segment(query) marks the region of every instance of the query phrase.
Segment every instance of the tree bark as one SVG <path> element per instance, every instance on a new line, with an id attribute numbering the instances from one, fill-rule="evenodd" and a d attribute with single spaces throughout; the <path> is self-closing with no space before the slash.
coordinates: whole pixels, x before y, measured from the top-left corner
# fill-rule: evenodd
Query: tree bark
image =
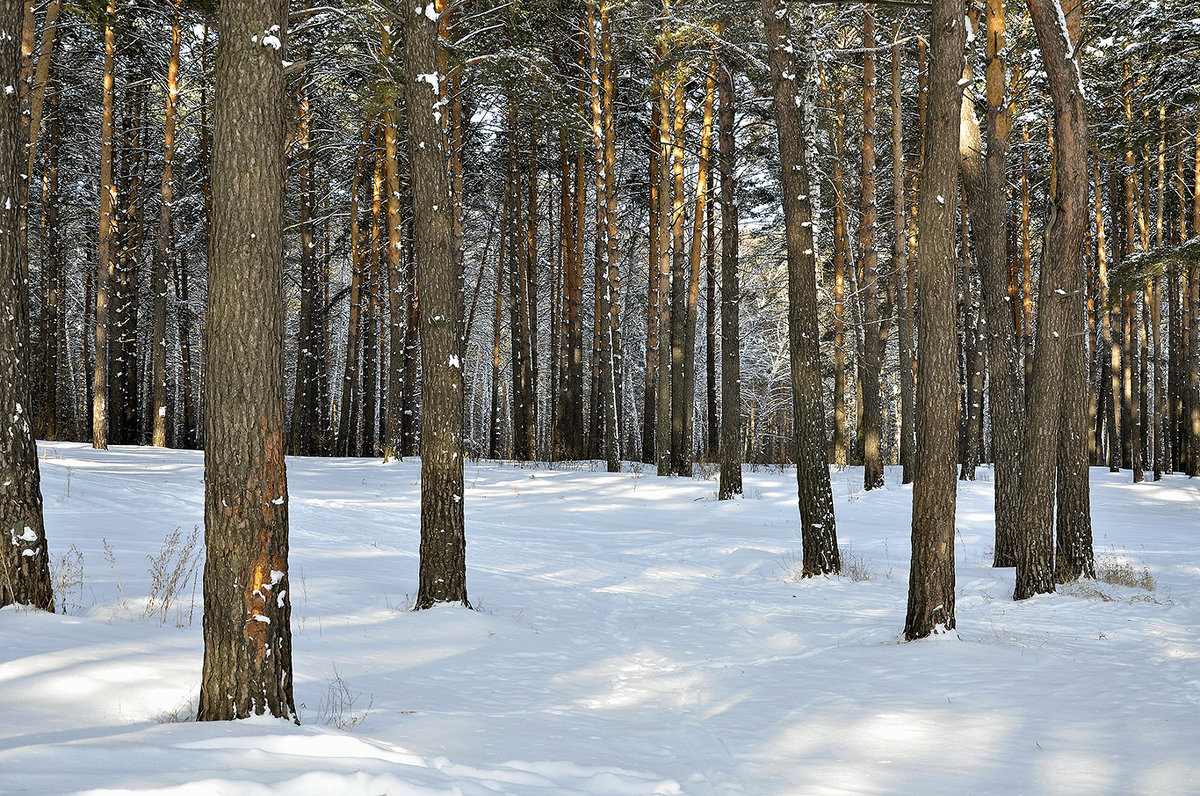
<path id="1" fill-rule="evenodd" d="M 739 217 L 736 196 L 736 151 L 734 119 L 734 88 L 731 64 L 727 61 L 718 68 L 719 108 L 718 133 L 721 221 L 721 421 L 720 473 L 718 499 L 727 500 L 743 493 L 742 470 L 739 307 L 740 295 L 738 267 Z"/>
<path id="2" fill-rule="evenodd" d="M 964 6 L 960 0 L 933 0 L 931 26 L 931 60 L 929 72 L 929 91 L 918 218 L 919 228 L 918 271 L 920 276 L 918 324 L 919 354 L 916 388 L 916 471 L 913 484 L 912 549 L 905 637 L 909 641 L 955 628 L 954 520 L 956 509 L 955 463 L 958 416 L 955 341 L 956 296 L 954 252 L 954 199 L 958 192 L 958 152 L 962 69 L 965 43 Z"/>
<path id="3" fill-rule="evenodd" d="M 31 390 L 27 251 L 20 227 L 21 203 L 13 201 L 0 205 L 0 306 L 7 308 L 0 316 L 0 441 L 0 607 L 15 603 L 51 611 L 55 610 L 44 525 L 36 445 L 31 424 Z M 0 102 L 0 196 L 20 197 L 25 135 L 16 101 Z M 20 48 L 23 6 L 20 0 L 1 0 L 0 5 L 0 75 L 7 86 L 17 85 L 20 78 Z"/>
<path id="4" fill-rule="evenodd" d="M 444 95 L 438 71 L 439 37 L 433 7 L 403 12 L 407 90 L 408 147 L 420 299 L 422 398 L 420 446 L 421 462 L 421 532 L 419 584 L 416 606 L 419 610 L 444 601 L 468 604 L 466 582 L 462 440 L 463 378 L 460 351 L 462 318 L 461 263 L 454 239 L 454 215 L 446 144 L 439 119 Z"/>
<path id="5" fill-rule="evenodd" d="M 179 89 L 178 77 L 182 31 L 180 19 L 179 3 L 175 2 L 172 20 L 171 43 L 167 75 L 167 101 L 164 123 L 163 167 L 158 238 L 152 269 L 153 317 L 152 350 L 153 354 L 152 375 L 153 394 L 152 401 L 152 445 L 159 447 L 167 446 L 167 431 L 171 420 L 168 416 L 168 395 L 166 369 L 167 268 L 173 253 L 172 218 L 175 118 Z"/>
<path id="6" fill-rule="evenodd" d="M 864 55 L 861 180 L 859 244 L 862 273 L 861 293 L 863 328 L 862 394 L 864 489 L 869 490 L 882 487 L 884 482 L 881 446 L 882 440 L 882 351 L 879 290 L 877 271 L 878 261 L 875 232 L 878 216 L 875 194 L 875 94 L 875 49 L 876 45 L 874 5 L 867 4 L 863 13 L 863 29 Z"/>
<path id="7" fill-rule="evenodd" d="M 284 459 L 283 294 L 284 94 L 281 57 L 286 40 L 287 0 L 224 0 L 220 10 L 221 35 L 215 70 L 214 145 L 212 168 L 214 218 L 206 347 L 205 479 L 204 662 L 197 719 L 226 720 L 264 714 L 297 719 L 293 696 L 288 565 L 288 497 Z"/>
<path id="8" fill-rule="evenodd" d="M 1066 371 L 1086 373 L 1086 362 L 1078 366 L 1068 360 L 1078 357 L 1078 348 L 1071 352 L 1068 339 L 1081 316 L 1072 306 L 1077 303 L 1081 311 L 1085 281 L 1082 263 L 1084 228 L 1087 222 L 1087 119 L 1081 78 L 1058 0 L 1027 0 L 1042 53 L 1054 107 L 1056 185 L 1054 202 L 1045 228 L 1034 367 L 1029 400 L 1030 410 L 1022 457 L 1020 489 L 1023 496 L 1019 513 L 1023 537 L 1018 548 L 1014 599 L 1024 599 L 1035 594 L 1053 591 L 1054 452 L 1058 449 Z M 1069 380 L 1070 389 L 1078 389 L 1078 379 Z"/>
<path id="9" fill-rule="evenodd" d="M 788 316 L 793 414 L 793 453 L 797 463 L 797 483 L 803 552 L 802 577 L 840 572 L 841 562 L 837 539 L 825 435 L 817 320 L 816 269 L 807 165 L 802 135 L 804 115 L 801 95 L 796 84 L 800 70 L 793 55 L 788 9 L 783 0 L 762 0 L 761 9 L 768 51 L 773 106 L 777 115 L 777 134 L 781 171 L 780 180 L 787 246 L 789 311 Z"/>

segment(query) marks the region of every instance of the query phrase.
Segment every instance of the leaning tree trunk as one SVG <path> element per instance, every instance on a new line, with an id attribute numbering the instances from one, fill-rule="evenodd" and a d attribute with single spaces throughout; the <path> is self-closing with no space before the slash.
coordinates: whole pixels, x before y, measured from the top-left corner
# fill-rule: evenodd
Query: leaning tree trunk
<path id="1" fill-rule="evenodd" d="M 418 277 L 422 376 L 421 389 L 421 539 L 417 608 L 427 608 L 437 603 L 456 602 L 468 605 L 466 586 L 462 441 L 463 375 L 459 347 L 462 323 L 461 254 L 455 247 L 454 218 L 446 144 L 439 120 L 444 90 L 438 72 L 439 35 L 437 23 L 425 13 L 404 12 L 405 61 L 408 84 L 406 98 L 410 176 L 412 191 Z"/>
<path id="2" fill-rule="evenodd" d="M 907 610 L 904 633 L 907 641 L 955 628 L 954 522 L 956 510 L 956 470 L 959 411 L 956 358 L 955 198 L 958 194 L 958 158 L 960 83 L 965 43 L 964 4 L 959 0 L 933 0 L 929 91 L 918 217 L 919 230 L 918 269 L 920 276 L 918 326 L 919 357 L 916 384 L 916 470 L 913 484 L 912 549 Z"/>
<path id="3" fill-rule="evenodd" d="M 762 0 L 761 9 L 769 56 L 773 106 L 776 112 L 789 283 L 789 332 L 793 421 L 793 449 L 797 465 L 797 486 L 803 550 L 802 577 L 840 572 L 842 566 L 838 549 L 825 432 L 817 322 L 816 265 L 807 167 L 802 134 L 804 117 L 801 96 L 796 83 L 801 71 L 793 54 L 788 9 L 783 0 Z"/>
<path id="4" fill-rule="evenodd" d="M 229 720 L 264 714 L 296 719 L 293 690 L 288 563 L 288 498 L 285 465 L 283 342 L 284 328 L 283 263 L 284 166 L 284 90 L 281 58 L 287 20 L 287 0 L 223 0 L 220 11 L 221 35 L 215 68 L 214 145 L 212 161 L 213 231 L 206 344 L 205 480 L 204 661 L 198 712 L 199 720 Z"/>
<path id="5" fill-rule="evenodd" d="M 54 606 L 44 525 L 36 445 L 31 424 L 29 317 L 26 252 L 19 222 L 20 202 L 9 201 L 0 206 L 0 307 L 6 308 L 0 316 L 0 506 L 0 607 L 15 603 L 52 611 Z M 20 197 L 24 138 L 18 103 L 11 101 L 0 103 L 0 196 Z M 7 86 L 19 84 L 22 7 L 21 0 L 0 1 L 0 75 Z"/>
<path id="6" fill-rule="evenodd" d="M 1065 371 L 1075 366 L 1068 363 L 1068 334 L 1072 332 L 1072 302 L 1081 299 L 1083 285 L 1082 250 L 1087 207 L 1087 122 L 1082 81 L 1058 0 L 1027 0 L 1042 53 L 1054 107 L 1056 177 L 1055 196 L 1045 231 L 1033 377 L 1028 403 L 1030 408 L 1021 465 L 1019 524 L 1023 537 L 1018 546 L 1015 600 L 1053 591 L 1053 533 L 1055 468 Z"/>

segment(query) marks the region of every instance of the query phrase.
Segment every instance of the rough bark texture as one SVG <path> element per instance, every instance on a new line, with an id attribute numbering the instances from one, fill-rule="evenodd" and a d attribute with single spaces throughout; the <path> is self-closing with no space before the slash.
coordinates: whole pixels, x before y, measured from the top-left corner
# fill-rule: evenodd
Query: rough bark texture
<path id="1" fill-rule="evenodd" d="M 173 252 L 172 223 L 173 172 L 176 106 L 179 92 L 178 78 L 181 40 L 181 27 L 177 0 L 175 1 L 167 79 L 167 101 L 164 124 L 163 169 L 161 187 L 161 203 L 157 244 L 152 267 L 151 287 L 154 299 L 152 345 L 153 358 L 152 373 L 152 445 L 160 447 L 167 446 L 168 414 L 168 393 L 166 379 L 167 268 Z"/>
<path id="2" fill-rule="evenodd" d="M 825 434 L 825 414 L 823 406 L 817 321 L 816 270 L 809 185 L 803 139 L 803 110 L 796 79 L 800 71 L 794 58 L 787 5 L 781 0 L 762 0 L 761 9 L 769 58 L 773 105 L 776 113 L 789 279 L 789 333 L 795 455 L 803 552 L 802 577 L 836 573 L 842 568 L 838 549 Z"/>
<path id="3" fill-rule="evenodd" d="M 220 10 L 221 32 L 215 71 L 213 186 L 213 232 L 206 345 L 205 491 L 204 660 L 198 715 L 199 720 L 230 720 L 264 713 L 294 719 L 288 567 L 288 499 L 284 458 L 283 281 L 284 101 L 280 44 L 286 40 L 287 0 L 224 0 Z"/>
<path id="4" fill-rule="evenodd" d="M 736 152 L 734 134 L 734 95 L 733 76 L 729 63 L 724 63 L 718 69 L 719 99 L 718 137 L 721 216 L 721 421 L 719 499 L 726 500 L 743 493 L 742 468 L 740 365 L 738 245 L 738 210 L 736 202 Z"/>
<path id="5" fill-rule="evenodd" d="M 907 203 L 905 187 L 906 166 L 903 144 L 903 124 L 901 82 L 902 59 L 901 24 L 898 19 L 894 25 L 890 75 L 893 193 L 893 216 L 892 277 L 896 299 L 896 319 L 898 328 L 900 413 L 899 424 L 899 462 L 902 468 L 902 483 L 910 483 L 914 464 L 915 433 L 914 428 L 915 400 L 915 385 L 910 364 L 913 358 L 913 337 L 912 308 L 909 298 L 909 287 L 903 277 L 909 270 Z"/>
<path id="6" fill-rule="evenodd" d="M 1057 0 L 1027 0 L 1042 53 L 1054 107 L 1056 186 L 1043 244 L 1043 260 L 1033 373 L 1028 404 L 1030 408 L 1022 459 L 1020 488 L 1022 496 L 1018 525 L 1023 536 L 1018 547 L 1015 599 L 1024 599 L 1035 594 L 1053 591 L 1053 538 L 1055 467 L 1068 348 L 1068 335 L 1073 329 L 1073 302 L 1082 300 L 1083 283 L 1082 250 L 1087 208 L 1087 144 L 1086 111 L 1079 72 Z"/>
<path id="7" fill-rule="evenodd" d="M 882 359 L 883 349 L 880 333 L 879 287 L 877 274 L 878 254 L 875 237 L 878 214 L 875 196 L 875 48 L 876 44 L 874 6 L 867 5 L 863 15 L 863 36 L 864 56 L 861 179 L 859 246 L 862 271 L 861 298 L 863 323 L 862 406 L 864 489 L 869 490 L 882 487 L 884 480 L 881 450 L 882 436 Z"/>
<path id="8" fill-rule="evenodd" d="M 993 565 L 999 567 L 1015 566 L 1020 446 L 1025 404 L 1009 280 L 1007 242 L 1005 226 L 1006 173 L 1011 124 L 1004 106 L 1005 79 L 1004 50 L 1004 8 L 1000 0 L 990 0 L 987 11 L 987 59 L 985 63 L 987 84 L 986 157 L 972 105 L 966 98 L 962 104 L 962 130 L 960 144 L 963 185 L 971 211 L 972 242 L 979 271 L 986 336 L 989 405 L 992 419 L 995 493 L 995 539 Z"/>
<path id="9" fill-rule="evenodd" d="M 106 10 L 103 86 L 101 118 L 101 147 L 98 252 L 95 305 L 93 391 L 92 402 L 92 426 L 93 448 L 106 450 L 108 442 L 108 363 L 109 303 L 114 261 L 114 241 L 115 187 L 113 181 L 113 156 L 115 132 L 113 123 L 114 87 L 114 65 L 116 48 L 114 24 L 115 0 L 110 0 Z"/>
<path id="10" fill-rule="evenodd" d="M 1090 501 L 1090 478 L 1088 441 L 1089 415 L 1089 380 L 1087 300 L 1088 294 L 1083 245 L 1088 224 L 1087 203 L 1088 178 L 1087 155 L 1085 150 L 1072 153 L 1078 162 L 1069 167 L 1074 179 L 1079 218 L 1079 251 L 1069 258 L 1070 282 L 1074 287 L 1070 295 L 1062 402 L 1057 456 L 1055 581 L 1059 583 L 1095 577 Z M 1078 69 L 1078 47 L 1080 43 L 1080 9 L 1078 3 L 1067 10 L 1068 44 Z M 1085 105 L 1080 97 L 1076 110 L 1082 114 Z"/>
<path id="11" fill-rule="evenodd" d="M 918 221 L 919 227 L 918 271 L 920 275 L 918 326 L 919 354 L 916 403 L 916 470 L 913 484 L 912 555 L 904 636 L 909 641 L 955 628 L 954 522 L 956 507 L 956 478 L 958 402 L 955 319 L 957 304 L 954 209 L 958 188 L 958 148 L 961 85 L 965 39 L 963 3 L 959 0 L 934 0 L 932 7 L 930 80 Z"/>
<path id="12" fill-rule="evenodd" d="M 421 530 L 419 583 L 416 606 L 419 610 L 446 601 L 468 605 L 466 585 L 462 442 L 463 378 L 459 352 L 462 321 L 461 261 L 455 246 L 454 219 L 446 145 L 440 123 L 443 94 L 438 72 L 438 25 L 424 7 L 404 11 L 405 62 L 408 87 L 406 94 L 409 160 L 412 190 L 418 276 L 422 376 L 421 389 L 422 404 L 420 441 L 421 471 Z"/>
<path id="13" fill-rule="evenodd" d="M 26 253 L 19 225 L 21 180 L 25 132 L 21 125 L 19 104 L 11 99 L 0 103 L 0 195 L 12 200 L 0 203 L 0 307 L 7 308 L 0 312 L 0 607 L 17 602 L 52 611 L 54 607 L 43 518 L 36 445 L 31 424 L 30 391 L 32 352 L 29 343 L 29 314 Z M 6 86 L 18 85 L 20 66 L 20 45 L 23 10 L 20 0 L 0 1 L 0 74 Z"/>

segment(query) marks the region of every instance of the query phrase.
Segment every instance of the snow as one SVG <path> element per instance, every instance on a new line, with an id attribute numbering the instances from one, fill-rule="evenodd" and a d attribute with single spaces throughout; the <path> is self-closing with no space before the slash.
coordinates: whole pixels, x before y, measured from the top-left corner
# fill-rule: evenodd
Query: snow
<path id="1" fill-rule="evenodd" d="M 1096 549 L 1102 566 L 1120 562 L 1157 580 L 1150 589 L 1090 582 L 1019 603 L 1011 602 L 1013 571 L 991 569 L 991 470 L 982 467 L 980 481 L 961 484 L 956 539 L 957 631 L 918 643 L 900 643 L 905 611 L 911 488 L 897 486 L 899 471 L 888 467 L 886 488 L 864 493 L 861 468 L 833 473 L 838 532 L 851 576 L 796 582 L 791 575 L 801 558 L 794 471 L 746 470 L 746 499 L 717 503 L 714 480 L 656 477 L 637 468 L 618 474 L 468 462 L 464 481 L 471 611 L 456 606 L 409 612 L 417 580 L 419 466 L 416 461 L 288 459 L 295 698 L 303 726 L 266 718 L 230 723 L 190 723 L 199 688 L 202 646 L 199 595 L 181 592 L 163 624 L 145 616 L 148 564 L 173 529 L 203 522 L 202 453 L 116 446 L 99 452 L 81 443 L 40 445 L 48 545 L 55 563 L 74 545 L 83 557 L 84 581 L 68 591 L 65 616 L 9 607 L 0 612 L 0 705 L 19 721 L 0 722 L 0 791 L 45 793 L 294 794 L 480 794 L 1185 793 L 1200 780 L 1200 562 L 1197 482 L 1176 476 L 1134 486 L 1126 473 L 1092 469 Z"/>

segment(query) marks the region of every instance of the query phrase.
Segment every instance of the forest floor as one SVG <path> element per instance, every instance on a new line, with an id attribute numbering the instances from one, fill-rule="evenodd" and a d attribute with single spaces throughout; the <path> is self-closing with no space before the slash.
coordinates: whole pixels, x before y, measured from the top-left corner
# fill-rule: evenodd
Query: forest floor
<path id="1" fill-rule="evenodd" d="M 668 794 L 981 793 L 1200 793 L 1200 481 L 1170 475 L 1159 483 L 1130 484 L 1129 474 L 1091 470 L 1096 554 L 1104 579 L 1019 603 L 1012 602 L 1013 570 L 992 568 L 991 470 L 961 486 L 957 527 L 957 634 L 901 644 L 909 564 L 910 489 L 890 467 L 886 489 L 864 493 L 855 467 L 833 474 L 839 536 L 848 568 L 845 576 L 796 581 L 800 542 L 793 472 L 746 471 L 746 499 L 717 503 L 712 479 L 657 479 L 650 468 L 620 474 L 478 462 L 465 469 L 470 611 L 456 606 L 411 612 L 417 572 L 419 473 L 417 461 L 289 459 L 295 694 L 302 726 L 271 720 L 193 723 L 201 666 L 200 540 L 189 552 L 188 539 L 203 519 L 202 454 L 127 447 L 98 452 L 79 444 L 40 444 L 48 534 L 63 613 L 0 610 L 0 793 L 616 795 Z"/>

